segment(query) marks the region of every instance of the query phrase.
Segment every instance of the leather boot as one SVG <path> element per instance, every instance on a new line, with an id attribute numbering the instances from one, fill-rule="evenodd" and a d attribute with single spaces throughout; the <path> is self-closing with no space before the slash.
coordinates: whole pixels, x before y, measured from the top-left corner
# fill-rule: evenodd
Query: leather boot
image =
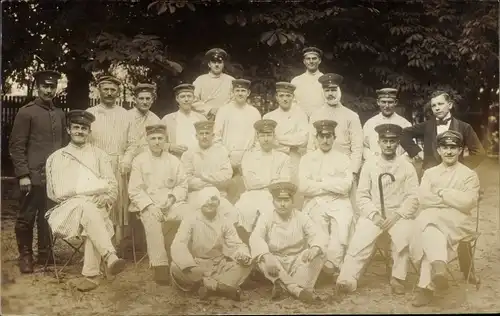
<path id="1" fill-rule="evenodd" d="M 446 274 L 446 263 L 443 261 L 433 261 L 431 264 L 431 277 L 432 281 L 436 287 L 437 290 L 444 290 L 448 288 L 448 280 Z"/>
<path id="2" fill-rule="evenodd" d="M 54 264 L 54 259 L 51 252 L 51 238 L 47 223 L 45 219 L 38 219 L 37 226 L 37 236 L 38 240 L 37 243 L 38 249 L 37 264 L 41 265 L 45 265 L 46 263 L 50 264 Z"/>
<path id="3" fill-rule="evenodd" d="M 415 297 L 413 302 L 412 303 L 413 306 L 418 307 L 429 305 L 432 301 L 433 297 L 434 296 L 432 291 L 427 289 L 420 288 Z"/>
<path id="4" fill-rule="evenodd" d="M 235 301 L 241 301 L 241 290 L 238 288 L 230 286 L 220 283 L 218 283 L 217 288 L 217 292 L 219 292 L 222 296 L 226 297 Z"/>
<path id="5" fill-rule="evenodd" d="M 273 285 L 272 293 L 271 298 L 273 300 L 279 300 L 285 296 L 287 292 L 286 287 L 283 282 L 280 279 L 276 279 Z"/>
<path id="6" fill-rule="evenodd" d="M 26 230 L 17 225 L 15 230 L 16 234 L 16 239 L 18 247 L 19 255 L 19 266 L 20 272 L 24 274 L 27 273 L 33 273 L 33 267 L 32 244 L 32 237 L 33 233 Z"/>
<path id="7" fill-rule="evenodd" d="M 314 301 L 314 297 L 312 293 L 310 291 L 303 289 L 299 294 L 298 299 L 302 302 L 308 304 L 312 304 Z"/>

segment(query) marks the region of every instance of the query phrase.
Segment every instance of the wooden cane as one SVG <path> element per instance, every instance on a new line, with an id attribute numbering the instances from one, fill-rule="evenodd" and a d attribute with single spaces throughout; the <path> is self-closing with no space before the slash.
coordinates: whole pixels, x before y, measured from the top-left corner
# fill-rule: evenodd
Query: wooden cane
<path id="1" fill-rule="evenodd" d="M 383 189 L 382 183 L 382 179 L 384 176 L 388 176 L 390 177 L 392 182 L 395 182 L 395 178 L 393 174 L 389 173 L 383 173 L 379 175 L 378 180 L 379 190 L 380 198 L 381 210 L 381 214 L 384 219 L 386 219 L 385 207 Z"/>

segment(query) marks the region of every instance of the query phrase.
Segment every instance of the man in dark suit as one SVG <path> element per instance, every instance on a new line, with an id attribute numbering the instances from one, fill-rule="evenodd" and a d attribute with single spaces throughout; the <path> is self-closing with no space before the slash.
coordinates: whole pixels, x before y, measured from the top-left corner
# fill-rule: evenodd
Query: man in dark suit
<path id="1" fill-rule="evenodd" d="M 436 91 L 431 96 L 431 107 L 434 117 L 428 120 L 410 127 L 404 128 L 401 138 L 401 145 L 408 155 L 418 163 L 421 159 L 418 155 L 422 150 L 415 142 L 413 138 L 423 138 L 423 155 L 422 171 L 435 166 L 441 163 L 441 159 L 437 151 L 436 138 L 438 134 L 448 130 L 456 131 L 462 134 L 464 139 L 464 145 L 469 149 L 469 156 L 464 158 L 463 151 L 459 157 L 459 161 L 472 169 L 476 167 L 481 163 L 485 156 L 485 151 L 477 135 L 473 129 L 469 124 L 455 118 L 451 115 L 450 111 L 453 107 L 453 103 L 449 94 L 443 91 Z"/>

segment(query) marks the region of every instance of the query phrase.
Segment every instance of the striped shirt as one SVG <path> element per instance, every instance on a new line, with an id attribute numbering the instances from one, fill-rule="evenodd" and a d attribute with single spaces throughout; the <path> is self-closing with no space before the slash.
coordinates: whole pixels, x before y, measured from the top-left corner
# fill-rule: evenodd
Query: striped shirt
<path id="1" fill-rule="evenodd" d="M 127 112 L 128 116 L 128 126 L 127 145 L 123 160 L 126 163 L 130 164 L 134 158 L 148 147 L 146 137 L 146 132 L 145 130 L 146 126 L 154 124 L 159 124 L 160 120 L 158 116 L 152 112 L 148 110 L 145 115 L 134 107 Z"/>
<path id="2" fill-rule="evenodd" d="M 90 139 L 90 143 L 100 148 L 110 155 L 113 156 L 122 156 L 125 152 L 127 145 L 128 128 L 129 123 L 127 110 L 119 106 L 107 107 L 101 104 L 88 108 L 87 111 L 93 114 L 96 118 L 92 125 L 92 131 Z"/>

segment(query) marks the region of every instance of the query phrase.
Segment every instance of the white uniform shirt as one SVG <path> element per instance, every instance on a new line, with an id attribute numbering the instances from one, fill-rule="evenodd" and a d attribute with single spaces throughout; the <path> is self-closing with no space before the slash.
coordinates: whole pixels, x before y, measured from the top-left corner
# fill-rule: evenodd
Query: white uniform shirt
<path id="1" fill-rule="evenodd" d="M 313 112 L 324 104 L 324 98 L 323 89 L 321 85 L 317 79 L 324 74 L 318 70 L 312 74 L 307 71 L 299 76 L 294 77 L 290 82 L 297 87 L 294 93 L 295 97 L 295 101 L 307 115 L 309 118 Z"/>

